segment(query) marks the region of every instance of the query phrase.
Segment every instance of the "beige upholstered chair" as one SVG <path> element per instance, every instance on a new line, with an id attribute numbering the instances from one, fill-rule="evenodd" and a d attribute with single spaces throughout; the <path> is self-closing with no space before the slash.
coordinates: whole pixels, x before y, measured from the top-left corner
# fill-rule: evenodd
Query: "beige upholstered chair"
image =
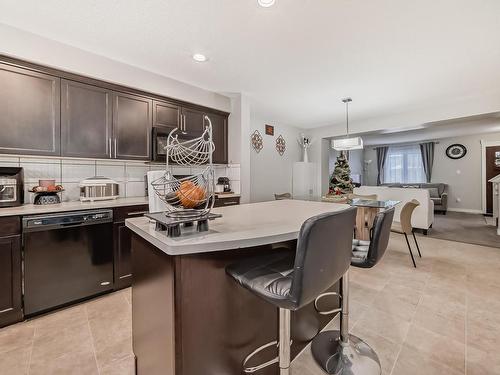
<path id="1" fill-rule="evenodd" d="M 420 204 L 417 200 L 413 199 L 413 200 L 406 203 L 403 207 L 400 214 L 400 223 L 393 223 L 393 226 L 391 228 L 391 232 L 401 234 L 405 236 L 406 241 L 413 264 L 416 269 L 416 265 L 408 237 L 408 235 L 412 235 L 414 239 L 417 249 L 420 258 L 421 254 L 419 247 L 411 222 L 412 215 L 414 211 Z"/>
<path id="2" fill-rule="evenodd" d="M 283 193 L 281 194 L 274 194 L 275 200 L 281 200 L 292 199 L 292 197 L 291 193 Z"/>

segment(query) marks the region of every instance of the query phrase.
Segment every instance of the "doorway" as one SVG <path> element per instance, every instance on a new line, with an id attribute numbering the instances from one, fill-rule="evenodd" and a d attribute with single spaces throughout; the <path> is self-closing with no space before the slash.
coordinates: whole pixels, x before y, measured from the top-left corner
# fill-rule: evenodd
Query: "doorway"
<path id="1" fill-rule="evenodd" d="M 500 146 L 489 146 L 485 148 L 485 174 L 486 194 L 486 214 L 490 215 L 493 214 L 493 185 L 489 180 L 495 177 L 500 174 Z"/>

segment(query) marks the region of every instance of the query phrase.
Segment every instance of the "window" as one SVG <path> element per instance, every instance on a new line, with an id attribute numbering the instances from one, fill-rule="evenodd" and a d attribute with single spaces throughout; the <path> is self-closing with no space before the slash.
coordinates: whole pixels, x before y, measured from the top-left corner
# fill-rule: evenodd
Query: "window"
<path id="1" fill-rule="evenodd" d="M 419 183 L 427 181 L 424 169 L 419 145 L 408 145 L 406 146 L 395 146 L 389 147 L 385 164 L 383 178 L 384 183 Z"/>

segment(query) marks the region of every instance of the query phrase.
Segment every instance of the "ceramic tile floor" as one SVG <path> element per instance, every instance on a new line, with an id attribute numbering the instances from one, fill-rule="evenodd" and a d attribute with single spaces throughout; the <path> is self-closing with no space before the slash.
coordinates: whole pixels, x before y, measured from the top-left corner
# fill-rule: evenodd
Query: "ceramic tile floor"
<path id="1" fill-rule="evenodd" d="M 402 237 L 392 236 L 388 252 L 380 265 L 372 269 L 351 269 L 351 332 L 365 339 L 379 354 L 384 374 L 401 375 L 487 375 L 500 374 L 500 357 L 497 353 L 500 342 L 500 249 L 419 237 L 424 258 L 417 260 L 419 268 L 413 269 Z M 0 330 L 0 374 L 22 374 L 64 375 L 69 374 L 88 375 L 133 374 L 133 359 L 131 345 L 131 323 L 130 290 L 125 290 L 52 314 Z M 310 351 L 307 347 L 292 365 L 292 375 L 319 375 L 323 373 L 312 360 Z M 339 325 L 336 319 L 330 325 Z"/>

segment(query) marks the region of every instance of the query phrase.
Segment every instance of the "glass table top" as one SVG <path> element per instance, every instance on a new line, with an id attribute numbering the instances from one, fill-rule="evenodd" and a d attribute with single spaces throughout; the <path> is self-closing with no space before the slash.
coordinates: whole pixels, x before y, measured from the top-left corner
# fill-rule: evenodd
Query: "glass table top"
<path id="1" fill-rule="evenodd" d="M 349 201 L 347 203 L 352 206 L 357 207 L 379 208 L 385 209 L 393 207 L 400 203 L 402 201 L 390 200 L 383 201 L 375 200 L 369 200 L 360 198 L 356 198 Z"/>

